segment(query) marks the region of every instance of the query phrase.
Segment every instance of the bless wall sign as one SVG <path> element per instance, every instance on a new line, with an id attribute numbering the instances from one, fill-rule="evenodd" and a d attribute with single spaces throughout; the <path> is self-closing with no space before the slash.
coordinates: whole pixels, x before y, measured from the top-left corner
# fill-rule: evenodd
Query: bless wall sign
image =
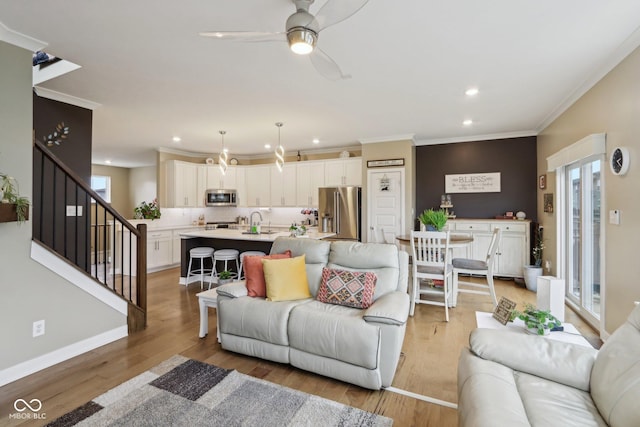
<path id="1" fill-rule="evenodd" d="M 445 175 L 445 193 L 473 193 L 496 192 L 501 192 L 501 175 L 498 171 L 497 173 L 458 174 L 450 175 Z"/>

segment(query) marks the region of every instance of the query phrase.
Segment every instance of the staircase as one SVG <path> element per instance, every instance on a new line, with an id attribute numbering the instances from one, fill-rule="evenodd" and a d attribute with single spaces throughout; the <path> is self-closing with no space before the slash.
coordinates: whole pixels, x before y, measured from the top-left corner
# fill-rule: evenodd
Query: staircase
<path id="1" fill-rule="evenodd" d="M 96 285 L 108 290 L 127 303 L 128 332 L 133 333 L 146 328 L 147 296 L 146 241 L 146 224 L 132 225 L 105 201 L 83 180 L 46 148 L 44 144 L 36 140 L 34 144 L 33 215 L 33 240 L 76 270 Z"/>

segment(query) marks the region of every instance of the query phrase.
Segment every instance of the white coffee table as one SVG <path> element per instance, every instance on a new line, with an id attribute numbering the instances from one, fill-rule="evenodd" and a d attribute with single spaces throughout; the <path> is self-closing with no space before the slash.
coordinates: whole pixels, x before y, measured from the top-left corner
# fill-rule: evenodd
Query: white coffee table
<path id="1" fill-rule="evenodd" d="M 208 333 L 208 308 L 210 307 L 217 308 L 217 292 L 216 288 L 215 288 L 196 294 L 199 300 L 200 316 L 200 326 L 199 337 L 204 338 Z"/>
<path id="2" fill-rule="evenodd" d="M 514 322 L 509 322 L 505 325 L 503 325 L 497 320 L 493 318 L 492 313 L 476 311 L 476 322 L 478 328 L 501 329 L 505 329 L 522 333 L 529 333 L 525 328 L 523 320 L 515 319 Z M 563 322 L 564 331 L 555 331 L 543 336 L 546 338 L 559 341 L 568 342 L 592 348 L 593 347 L 580 333 L 572 324 Z"/>

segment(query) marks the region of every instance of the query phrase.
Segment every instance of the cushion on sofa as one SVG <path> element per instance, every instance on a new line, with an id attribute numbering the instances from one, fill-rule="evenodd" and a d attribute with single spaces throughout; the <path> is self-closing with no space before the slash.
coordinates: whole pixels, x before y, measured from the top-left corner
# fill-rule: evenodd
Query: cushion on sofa
<path id="1" fill-rule="evenodd" d="M 375 273 L 378 278 L 374 295 L 374 300 L 388 292 L 397 290 L 400 273 L 398 250 L 396 246 L 391 244 L 364 243 L 356 242 L 342 242 L 336 241 L 331 244 L 328 267 L 338 269 L 361 271 L 369 271 Z"/>
<path id="2" fill-rule="evenodd" d="M 373 296 L 375 289 L 377 277 L 374 273 L 323 268 L 322 281 L 316 299 L 325 303 L 341 305 L 349 307 L 365 309 L 370 307 L 373 302 Z"/>
<path id="3" fill-rule="evenodd" d="M 378 368 L 380 339 L 380 326 L 366 323 L 362 317 L 364 310 L 322 303 L 314 299 L 309 302 L 298 306 L 291 312 L 288 330 L 290 347 L 312 354 L 342 361 L 370 369 Z"/>
<path id="4" fill-rule="evenodd" d="M 291 250 L 293 257 L 299 256 L 305 253 L 306 270 L 310 293 L 315 297 L 319 288 L 321 282 L 322 268 L 325 267 L 328 261 L 331 244 L 332 242 L 321 240 L 301 238 L 282 237 L 278 237 L 274 242 L 271 249 L 271 254 Z"/>
<path id="5" fill-rule="evenodd" d="M 289 340 L 287 332 L 287 327 L 291 310 L 297 306 L 313 300 L 299 300 L 293 301 L 271 302 L 261 298 L 246 298 L 220 299 L 218 303 L 218 326 L 221 333 L 254 339 L 279 345 L 289 345 Z"/>
<path id="6" fill-rule="evenodd" d="M 266 285 L 262 263 L 261 259 L 276 259 L 291 258 L 291 250 L 287 250 L 281 253 L 276 253 L 264 256 L 246 256 L 243 260 L 243 269 L 245 274 L 247 294 L 252 297 L 266 297 Z"/>
<path id="7" fill-rule="evenodd" d="M 615 331 L 600 349 L 591 374 L 591 395 L 604 419 L 612 426 L 640 426 L 640 360 L 640 305 L 631 312 L 626 322 Z"/>
<path id="8" fill-rule="evenodd" d="M 286 259 L 262 259 L 266 286 L 267 301 L 282 301 L 297 300 L 311 298 L 306 272 L 305 263 L 305 254 L 298 257 Z"/>

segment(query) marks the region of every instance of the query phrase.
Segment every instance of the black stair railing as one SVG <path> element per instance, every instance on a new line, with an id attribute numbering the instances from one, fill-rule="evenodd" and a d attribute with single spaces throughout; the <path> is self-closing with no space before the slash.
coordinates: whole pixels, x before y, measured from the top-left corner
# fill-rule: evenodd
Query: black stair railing
<path id="1" fill-rule="evenodd" d="M 146 326 L 146 223 L 135 227 L 91 189 L 89 185 L 52 153 L 37 139 L 34 143 L 33 218 L 33 238 L 104 286 L 129 302 L 129 314 L 137 316 L 133 330 Z M 128 330 L 132 331 L 132 320 Z"/>

